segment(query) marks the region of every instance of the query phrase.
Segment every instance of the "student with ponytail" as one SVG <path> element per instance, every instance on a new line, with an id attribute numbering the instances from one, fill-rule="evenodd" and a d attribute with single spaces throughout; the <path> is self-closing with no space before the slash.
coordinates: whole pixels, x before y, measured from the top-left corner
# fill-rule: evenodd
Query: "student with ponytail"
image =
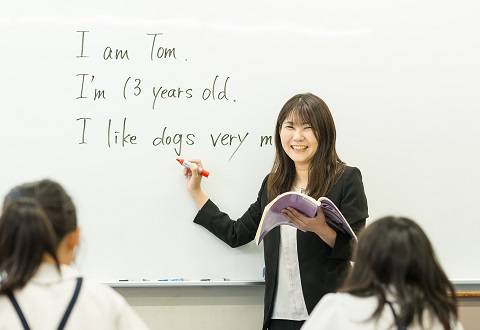
<path id="1" fill-rule="evenodd" d="M 33 276 L 44 259 L 49 259 L 53 261 L 53 266 L 60 270 L 59 262 L 56 256 L 55 247 L 55 235 L 46 215 L 36 202 L 36 201 L 30 198 L 20 198 L 10 204 L 5 209 L 0 219 L 0 274 L 3 274 L 0 289 L 0 295 L 10 295 L 12 291 L 24 287 Z"/>
<path id="2" fill-rule="evenodd" d="M 121 296 L 109 287 L 84 280 L 71 265 L 74 260 L 75 252 L 80 240 L 80 231 L 77 225 L 76 210 L 71 198 L 58 183 L 48 180 L 17 186 L 6 196 L 0 221 L 0 329 L 66 329 L 70 330 L 81 329 L 117 329 L 121 330 L 134 329 L 148 329 Z"/>

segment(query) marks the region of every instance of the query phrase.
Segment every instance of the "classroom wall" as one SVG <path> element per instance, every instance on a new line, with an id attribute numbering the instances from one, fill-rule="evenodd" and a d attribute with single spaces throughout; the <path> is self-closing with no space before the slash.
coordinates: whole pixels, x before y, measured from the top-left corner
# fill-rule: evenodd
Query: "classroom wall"
<path id="1" fill-rule="evenodd" d="M 151 329 L 188 330 L 192 329 L 199 330 L 238 330 L 261 329 L 263 317 L 263 302 L 264 286 L 250 286 L 242 287 L 191 287 L 157 288 L 116 288 L 117 291 L 125 297 L 130 305 L 136 310 Z"/>
<path id="2" fill-rule="evenodd" d="M 264 286 L 251 286 L 249 287 L 187 287 L 165 288 L 120 288 L 116 289 L 140 315 L 152 330 L 160 329 L 177 330 L 240 330 L 261 329 L 263 314 L 263 302 Z M 459 302 L 460 319 L 464 326 L 465 330 L 475 330 L 480 329 L 480 298 L 462 298 Z"/>
<path id="3" fill-rule="evenodd" d="M 464 326 L 465 330 L 475 330 L 480 329 L 480 298 L 464 298 L 460 299 L 459 306 L 460 319 Z"/>

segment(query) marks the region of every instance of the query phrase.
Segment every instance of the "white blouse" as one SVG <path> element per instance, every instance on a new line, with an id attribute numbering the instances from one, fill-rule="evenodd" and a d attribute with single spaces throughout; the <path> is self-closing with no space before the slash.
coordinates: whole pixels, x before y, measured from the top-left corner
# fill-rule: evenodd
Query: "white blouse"
<path id="1" fill-rule="evenodd" d="M 282 319 L 299 321 L 308 319 L 308 314 L 303 294 L 301 283 L 297 250 L 297 229 L 291 226 L 283 225 L 280 228 L 281 236 L 278 269 L 278 275 L 276 293 L 273 308 L 272 319 Z"/>
<path id="2" fill-rule="evenodd" d="M 73 294 L 78 272 L 71 267 L 62 265 L 61 276 L 53 264 L 43 263 L 34 276 L 23 289 L 13 291 L 15 297 L 31 329 L 56 329 L 62 317 Z M 111 288 L 104 285 L 90 282 L 84 279 L 78 299 L 66 324 L 65 330 L 101 329 L 106 330 L 147 330 L 146 326 L 133 310 L 121 296 Z M 12 304 L 6 295 L 0 295 L 0 330 L 24 329 Z"/>
<path id="3" fill-rule="evenodd" d="M 301 329 L 304 330 L 375 330 L 396 329 L 393 313 L 387 304 L 378 318 L 374 320 L 369 320 L 377 306 L 377 297 L 357 297 L 347 293 L 332 293 L 324 296 L 314 309 L 310 317 Z M 436 318 L 432 318 L 429 313 L 424 313 L 424 328 L 417 324 L 409 326 L 407 330 L 445 330 Z M 454 330 L 463 330 L 462 324 L 458 322 L 452 325 Z"/>

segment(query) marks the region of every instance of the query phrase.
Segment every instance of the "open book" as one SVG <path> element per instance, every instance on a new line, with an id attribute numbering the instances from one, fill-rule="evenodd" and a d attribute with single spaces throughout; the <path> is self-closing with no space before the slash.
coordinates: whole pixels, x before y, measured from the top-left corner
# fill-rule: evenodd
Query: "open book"
<path id="1" fill-rule="evenodd" d="M 280 212 L 281 210 L 290 207 L 294 208 L 303 214 L 308 217 L 315 217 L 316 213 L 319 208 L 323 209 L 327 224 L 335 230 L 350 235 L 356 242 L 357 238 L 354 232 L 340 211 L 331 200 L 326 197 L 320 197 L 318 201 L 308 195 L 296 192 L 286 192 L 278 196 L 268 204 L 265 208 L 256 234 L 255 241 L 258 246 L 267 233 L 272 229 L 280 225 L 289 225 L 298 229 L 298 227 L 289 221 L 288 217 Z"/>

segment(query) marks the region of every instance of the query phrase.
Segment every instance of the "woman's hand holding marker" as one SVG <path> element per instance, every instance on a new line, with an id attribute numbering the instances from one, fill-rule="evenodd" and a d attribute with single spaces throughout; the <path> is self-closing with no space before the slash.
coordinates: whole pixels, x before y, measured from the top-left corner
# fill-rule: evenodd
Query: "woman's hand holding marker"
<path id="1" fill-rule="evenodd" d="M 198 173 L 202 176 L 207 177 L 209 176 L 209 171 L 206 170 L 201 167 L 201 162 L 198 160 L 194 160 L 190 161 L 180 158 L 176 158 L 177 161 L 188 170 L 184 172 L 187 173 L 189 168 L 190 170 L 194 170 L 192 169 L 196 168 L 198 169 Z"/>
<path id="2" fill-rule="evenodd" d="M 184 168 L 184 174 L 186 178 L 187 184 L 187 189 L 191 195 L 199 209 L 207 202 L 209 198 L 203 191 L 201 187 L 201 182 L 202 176 L 208 177 L 209 173 L 208 171 L 204 169 L 200 160 L 188 160 L 177 158 L 177 160 Z"/>

